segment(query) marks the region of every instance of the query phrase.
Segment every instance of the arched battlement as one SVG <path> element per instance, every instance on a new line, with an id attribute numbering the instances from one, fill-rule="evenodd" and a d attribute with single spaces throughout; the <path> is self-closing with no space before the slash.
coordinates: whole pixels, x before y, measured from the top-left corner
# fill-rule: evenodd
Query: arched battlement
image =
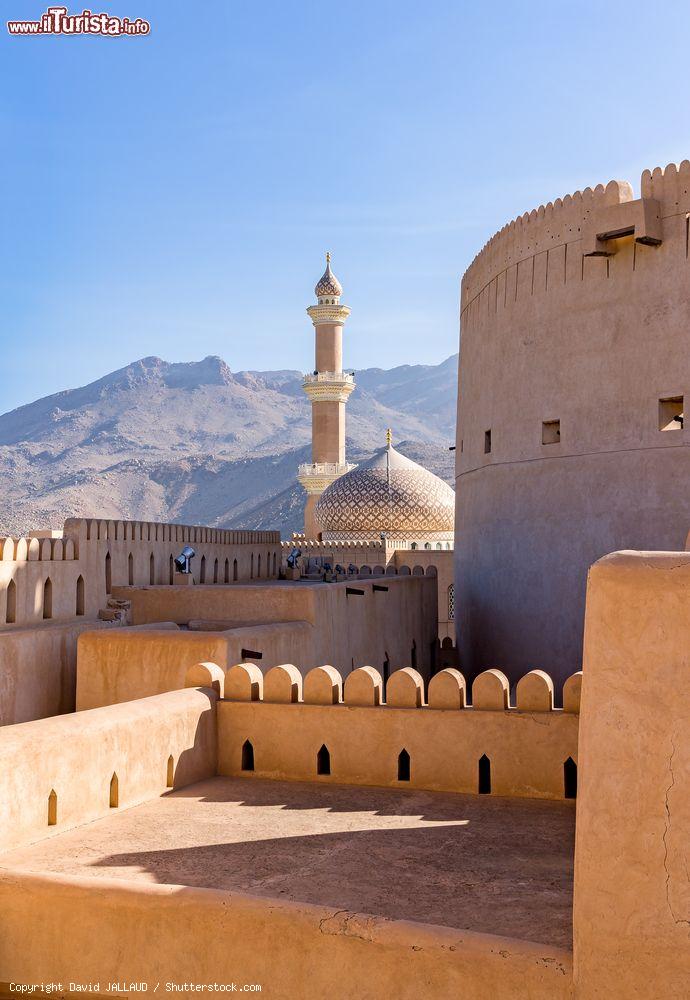
<path id="1" fill-rule="evenodd" d="M 428 705 L 424 698 L 424 682 L 420 672 L 410 667 L 397 668 L 388 677 L 385 702 L 381 673 L 369 665 L 350 670 L 344 679 L 340 671 L 329 665 L 313 667 L 303 676 L 297 665 L 285 664 L 271 668 L 264 677 L 260 668 L 251 662 L 231 666 L 224 676 L 224 697 L 234 702 L 259 701 L 288 705 L 305 704 L 327 706 L 347 705 L 360 707 L 393 708 L 413 708 L 423 710 L 491 711 L 518 715 L 522 713 L 555 713 L 578 714 L 582 672 L 578 672 L 567 679 L 562 688 L 563 709 L 554 706 L 554 684 L 550 675 L 541 670 L 530 671 L 518 680 L 516 705 L 511 705 L 508 679 L 500 669 L 490 669 L 475 678 L 472 688 L 472 705 L 467 701 L 467 686 L 463 674 L 453 667 L 440 670 L 431 677 L 428 687 Z M 203 686 L 204 671 L 216 665 L 203 663 L 189 669 L 186 680 L 187 686 Z"/>
<path id="2" fill-rule="evenodd" d="M 238 775 L 250 769 L 255 776 L 302 781 L 329 774 L 346 783 L 396 786 L 401 779 L 415 787 L 500 795 L 521 795 L 561 799 L 571 797 L 563 781 L 564 760 L 578 766 L 578 711 L 558 709 L 542 698 L 543 690 L 553 691 L 552 679 L 542 671 L 528 673 L 520 690 L 517 708 L 508 704 L 506 678 L 496 669 L 474 681 L 474 706 L 466 705 L 464 676 L 454 669 L 439 671 L 429 682 L 429 704 L 424 703 L 424 684 L 420 673 L 408 667 L 395 670 L 387 681 L 387 703 L 383 703 L 382 675 L 370 665 L 353 670 L 345 677 L 344 698 L 340 697 L 342 674 L 331 666 L 317 666 L 305 674 L 303 701 L 296 689 L 300 673 L 293 665 L 272 668 L 265 676 L 265 693 L 262 698 L 255 681 L 252 694 L 249 670 L 260 676 L 260 670 L 251 664 L 232 667 L 226 676 L 226 699 L 218 705 L 221 774 Z M 477 769 L 482 758 L 490 770 L 490 781 L 478 788 Z M 250 740 L 252 768 L 246 767 L 247 753 L 242 747 Z M 232 673 L 238 682 L 233 692 L 228 688 Z M 337 768 L 319 765 L 318 754 Z"/>
<path id="3" fill-rule="evenodd" d="M 517 217 L 506 224 L 488 240 L 474 258 L 464 275 L 462 285 L 462 310 L 466 307 L 498 274 L 537 254 L 579 239 L 583 228 L 593 211 L 601 207 L 614 205 L 634 200 L 632 186 L 626 181 L 611 180 L 606 186 L 601 184 L 557 198 Z"/>
<path id="4" fill-rule="evenodd" d="M 68 518 L 62 531 L 38 530 L 27 536 L 0 538 L 0 565 L 5 566 L 0 576 L 0 625 L 27 626 L 43 620 L 40 604 L 34 597 L 43 588 L 46 577 L 50 574 L 52 593 L 51 621 L 57 623 L 75 619 L 75 597 L 77 582 L 81 578 L 84 600 L 79 602 L 81 622 L 101 618 L 107 621 L 119 620 L 115 609 L 107 606 L 114 588 L 132 585 L 161 586 L 174 584 L 174 559 L 182 549 L 181 537 L 192 530 L 188 526 L 144 521 L 120 521 L 90 518 Z M 199 536 L 208 539 L 196 545 L 195 571 L 205 556 L 209 566 L 228 564 L 228 578 L 232 567 L 233 583 L 248 579 L 250 553 L 261 559 L 263 579 L 278 576 L 278 565 L 272 559 L 280 544 L 279 532 L 229 532 L 198 528 Z M 209 574 L 216 586 L 231 582 L 223 572 Z M 11 614 L 7 618 L 8 588 L 12 585 Z M 21 563 L 21 573 L 12 565 Z"/>
<path id="5" fill-rule="evenodd" d="M 599 184 L 594 188 L 587 187 L 517 216 L 494 234 L 474 257 L 463 278 L 462 310 L 472 301 L 498 273 L 534 255 L 560 245 L 580 239 L 581 230 L 594 210 L 635 200 L 632 185 L 628 181 L 612 180 L 606 185 Z M 640 178 L 640 198 L 654 198 L 660 204 L 663 218 L 690 211 L 690 160 L 684 159 L 679 164 L 671 163 L 664 168 L 645 169 Z"/>

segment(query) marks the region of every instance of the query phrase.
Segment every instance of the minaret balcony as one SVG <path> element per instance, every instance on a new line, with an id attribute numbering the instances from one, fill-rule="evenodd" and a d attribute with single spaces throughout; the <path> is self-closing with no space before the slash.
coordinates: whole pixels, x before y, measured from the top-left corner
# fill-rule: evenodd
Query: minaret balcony
<path id="1" fill-rule="evenodd" d="M 329 301 L 324 298 L 320 298 L 319 303 L 308 307 L 306 311 L 312 320 L 315 327 L 324 324 L 344 325 L 351 311 L 349 306 L 342 305 L 334 298 Z"/>
<path id="2" fill-rule="evenodd" d="M 355 387 L 354 375 L 343 372 L 319 372 L 303 375 L 302 387 L 305 393 L 312 402 L 319 401 L 331 401 L 346 402 Z"/>
<path id="3" fill-rule="evenodd" d="M 307 493 L 320 494 L 333 482 L 341 476 L 354 469 L 356 465 L 348 463 L 305 463 L 298 466 L 298 480 Z"/>

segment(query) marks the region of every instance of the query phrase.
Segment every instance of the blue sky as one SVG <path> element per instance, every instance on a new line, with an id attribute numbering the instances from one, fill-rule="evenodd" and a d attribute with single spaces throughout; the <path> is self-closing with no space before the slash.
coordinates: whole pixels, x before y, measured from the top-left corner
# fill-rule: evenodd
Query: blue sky
<path id="1" fill-rule="evenodd" d="M 285 2 L 105 0 L 92 8 L 152 22 L 147 38 L 16 38 L 0 33 L 2 214 L 0 335 L 7 378 L 2 410 L 93 379 L 147 354 L 180 361 L 220 354 L 233 369 L 312 368 L 313 331 L 305 313 L 328 248 L 353 313 L 346 327 L 346 364 L 355 368 L 438 362 L 457 350 L 459 277 L 485 240 L 508 219 L 559 195 L 620 176 L 638 189 L 640 170 L 690 156 L 687 54 L 690 6 L 683 3 L 535 3 Z M 37 18 L 48 4 L 3 0 L 3 18 Z"/>

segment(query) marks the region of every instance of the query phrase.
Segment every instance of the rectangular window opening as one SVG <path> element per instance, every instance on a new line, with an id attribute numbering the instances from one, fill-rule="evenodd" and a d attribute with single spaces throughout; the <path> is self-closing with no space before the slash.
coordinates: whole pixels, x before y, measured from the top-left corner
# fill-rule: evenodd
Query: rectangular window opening
<path id="1" fill-rule="evenodd" d="M 684 422 L 684 396 L 679 396 L 664 398 L 660 398 L 658 404 L 659 430 L 663 431 L 682 430 Z"/>
<path id="2" fill-rule="evenodd" d="M 557 420 L 542 421 L 542 444 L 546 445 L 560 443 L 560 421 L 558 418 Z"/>
<path id="3" fill-rule="evenodd" d="M 491 453 L 492 447 L 492 434 L 491 429 L 487 429 L 484 434 L 484 453 L 487 454 Z"/>

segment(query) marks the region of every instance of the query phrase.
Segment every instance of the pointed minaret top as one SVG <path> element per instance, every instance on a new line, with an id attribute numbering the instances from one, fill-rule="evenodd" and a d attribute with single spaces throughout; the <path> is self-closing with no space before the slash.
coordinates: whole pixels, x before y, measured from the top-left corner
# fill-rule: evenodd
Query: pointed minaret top
<path id="1" fill-rule="evenodd" d="M 342 287 L 336 277 L 331 270 L 330 264 L 331 256 L 330 252 L 326 252 L 326 268 L 324 273 L 315 287 L 315 294 L 317 299 L 328 298 L 333 298 L 338 299 L 342 294 Z"/>

